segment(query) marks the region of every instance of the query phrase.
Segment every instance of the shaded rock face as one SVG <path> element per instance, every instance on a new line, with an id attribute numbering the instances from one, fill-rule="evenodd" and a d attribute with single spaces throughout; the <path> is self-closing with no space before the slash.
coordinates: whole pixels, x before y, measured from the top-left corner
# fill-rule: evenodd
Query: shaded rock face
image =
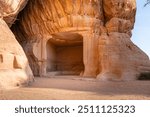
<path id="1" fill-rule="evenodd" d="M 0 33 L 0 88 L 5 88 L 23 85 L 23 84 L 27 84 L 31 81 L 33 80 L 33 75 L 31 70 L 26 56 L 22 48 L 16 39 L 14 35 L 11 31 L 8 26 L 9 24 L 9 26 L 14 22 L 13 17 L 17 17 L 16 16 L 20 9 L 20 7 L 22 8 L 23 1 L 19 0 L 21 1 L 18 0 L 18 4 L 15 0 L 4 1 L 6 0 L 0 0 L 0 30 L 1 28 Z"/>
<path id="2" fill-rule="evenodd" d="M 41 76 L 62 75 L 67 74 L 80 75 L 84 77 L 93 77 L 97 78 L 101 80 L 135 80 L 136 78 L 141 72 L 150 71 L 150 65 L 148 56 L 132 43 L 131 39 L 131 31 L 134 25 L 136 9 L 136 4 L 135 0 L 29 0 L 25 9 L 19 14 L 18 19 L 15 23 L 11 28 L 17 39 L 22 46 L 27 56 L 32 70 L 34 75 Z"/>

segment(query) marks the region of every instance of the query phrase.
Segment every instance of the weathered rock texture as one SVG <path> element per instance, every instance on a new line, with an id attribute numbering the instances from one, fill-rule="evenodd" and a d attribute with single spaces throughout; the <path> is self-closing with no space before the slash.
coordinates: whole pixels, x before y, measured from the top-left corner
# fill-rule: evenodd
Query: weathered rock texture
<path id="1" fill-rule="evenodd" d="M 16 19 L 18 14 L 25 6 L 28 1 L 29 0 L 0 0 L 0 17 L 4 19 L 7 23 L 10 27 Z"/>
<path id="2" fill-rule="evenodd" d="M 132 80 L 136 79 L 138 75 L 142 72 L 150 71 L 150 62 L 148 56 L 141 50 L 136 46 L 134 45 L 130 39 L 131 35 L 131 30 L 133 29 L 135 17 L 136 9 L 136 1 L 134 0 L 103 0 L 103 6 L 105 19 L 104 32 L 103 30 L 99 39 L 99 54 L 100 66 L 99 66 L 101 69 L 100 73 L 97 77 L 103 80 L 111 79 L 109 80 L 117 79 L 128 80 Z"/>
<path id="3" fill-rule="evenodd" d="M 18 42 L 17 41 L 14 35 L 11 31 L 6 23 L 6 21 L 9 25 L 10 26 L 14 21 L 13 19 L 15 18 L 20 9 L 20 6 L 22 9 L 23 0 L 21 1 L 17 0 L 0 0 L 0 40 L 0 87 L 6 88 L 15 86 L 19 86 L 23 84 L 27 84 L 31 81 L 33 80 L 33 75 L 31 70 L 29 66 L 27 58 L 22 48 Z M 20 2 L 22 3 L 19 3 Z"/>
<path id="4" fill-rule="evenodd" d="M 29 0 L 27 5 L 25 9 L 21 12 L 18 17 L 19 20 L 13 25 L 12 30 L 16 36 L 17 39 L 24 49 L 29 61 L 31 69 L 35 75 L 45 76 L 50 75 L 54 75 L 73 74 L 80 75 L 84 77 L 96 77 L 101 80 L 135 80 L 140 73 L 143 72 L 150 71 L 150 64 L 148 56 L 132 43 L 131 39 L 131 31 L 133 28 L 135 20 L 136 6 L 135 0 Z"/>
<path id="5" fill-rule="evenodd" d="M 69 0 L 42 0 L 30 0 L 27 6 L 24 10 L 19 16 L 19 20 L 13 28 L 13 30 L 17 37 L 19 41 L 22 45 L 29 59 L 31 67 L 35 75 L 42 75 L 71 74 L 79 74 L 83 76 L 90 77 L 96 77 L 102 80 L 113 79 L 131 80 L 136 79 L 137 75 L 141 72 L 145 71 L 149 71 L 150 66 L 149 59 L 141 50 L 132 43 L 130 39 L 131 35 L 131 31 L 134 25 L 136 9 L 136 4 L 135 0 L 73 0 L 75 1 Z"/>
<path id="6" fill-rule="evenodd" d="M 43 1 L 39 0 L 30 0 L 27 6 L 24 11 L 20 14 L 18 23 L 14 27 L 14 32 L 18 38 L 18 39 L 23 46 L 26 52 L 30 62 L 30 65 L 35 75 L 45 75 L 49 72 L 58 72 L 55 74 L 80 74 L 84 76 L 96 77 L 99 72 L 98 44 L 100 33 L 99 31 L 104 19 L 103 17 L 102 0 L 95 1 L 87 0 L 80 1 L 82 0 L 54 0 L 56 1 L 48 0 Z M 47 47 L 51 48 L 51 51 L 46 48 Z M 52 53 L 51 54 L 46 53 Z"/>

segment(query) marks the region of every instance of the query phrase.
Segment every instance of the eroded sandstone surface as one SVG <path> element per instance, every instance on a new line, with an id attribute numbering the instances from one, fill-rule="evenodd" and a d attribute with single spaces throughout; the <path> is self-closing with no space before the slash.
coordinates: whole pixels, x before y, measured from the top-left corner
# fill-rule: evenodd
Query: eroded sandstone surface
<path id="1" fill-rule="evenodd" d="M 28 0 L 28 4 L 26 0 L 18 0 L 17 2 L 14 0 L 9 0 L 9 3 L 5 0 L 0 0 L 1 7 L 0 12 L 3 20 L 10 26 L 12 31 L 15 35 L 18 41 L 22 46 L 27 57 L 32 71 L 35 76 L 42 76 L 65 75 L 79 75 L 85 77 L 89 77 L 96 78 L 102 80 L 135 80 L 141 72 L 150 72 L 150 62 L 148 56 L 141 50 L 137 46 L 132 43 L 131 39 L 130 39 L 132 35 L 131 31 L 134 26 L 136 10 L 136 0 Z M 26 58 L 22 51 L 23 58 Z M 15 48 L 20 48 L 18 43 L 18 46 Z M 16 17 L 19 19 L 15 21 Z M 24 8 L 25 4 L 27 6 Z"/>
<path id="2" fill-rule="evenodd" d="M 23 84 L 27 84 L 33 80 L 33 75 L 31 70 L 29 66 L 28 60 L 21 46 L 16 39 L 9 27 L 15 21 L 11 19 L 13 19 L 15 18 L 20 9 L 20 6 L 22 9 L 22 5 L 20 4 L 24 2 L 20 0 L 20 1 L 16 2 L 16 0 L 11 0 L 7 1 L 3 0 L 0 0 L 0 40 L 0 88 L 6 88 L 10 87 L 19 86 Z M 18 2 L 22 2 L 20 3 Z"/>

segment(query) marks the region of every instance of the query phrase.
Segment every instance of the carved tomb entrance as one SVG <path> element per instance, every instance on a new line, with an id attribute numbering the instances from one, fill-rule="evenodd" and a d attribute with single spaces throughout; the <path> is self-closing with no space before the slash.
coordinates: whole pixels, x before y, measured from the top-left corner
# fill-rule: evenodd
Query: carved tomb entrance
<path id="1" fill-rule="evenodd" d="M 77 33 L 67 32 L 60 32 L 62 33 L 53 34 L 51 39 L 49 39 L 46 45 L 47 57 L 46 65 L 46 69 L 47 75 L 79 75 L 83 70 L 84 72 L 83 55 L 83 36 Z"/>

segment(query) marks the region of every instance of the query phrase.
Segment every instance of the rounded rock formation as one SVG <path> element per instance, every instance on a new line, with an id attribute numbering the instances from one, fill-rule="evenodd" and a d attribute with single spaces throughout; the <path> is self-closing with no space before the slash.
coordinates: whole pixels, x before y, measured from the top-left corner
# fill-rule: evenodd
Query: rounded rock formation
<path id="1" fill-rule="evenodd" d="M 1 28 L 0 35 L 0 88 L 5 88 L 17 86 L 26 85 L 30 82 L 33 81 L 33 75 L 29 65 L 28 60 L 22 48 L 16 39 L 14 35 L 8 26 L 9 24 L 9 26 L 14 22 L 14 18 L 17 16 L 18 12 L 22 9 L 25 4 L 25 1 L 23 0 L 18 0 L 17 2 L 14 0 L 4 1 L 6 0 L 0 0 L 0 30 Z"/>

